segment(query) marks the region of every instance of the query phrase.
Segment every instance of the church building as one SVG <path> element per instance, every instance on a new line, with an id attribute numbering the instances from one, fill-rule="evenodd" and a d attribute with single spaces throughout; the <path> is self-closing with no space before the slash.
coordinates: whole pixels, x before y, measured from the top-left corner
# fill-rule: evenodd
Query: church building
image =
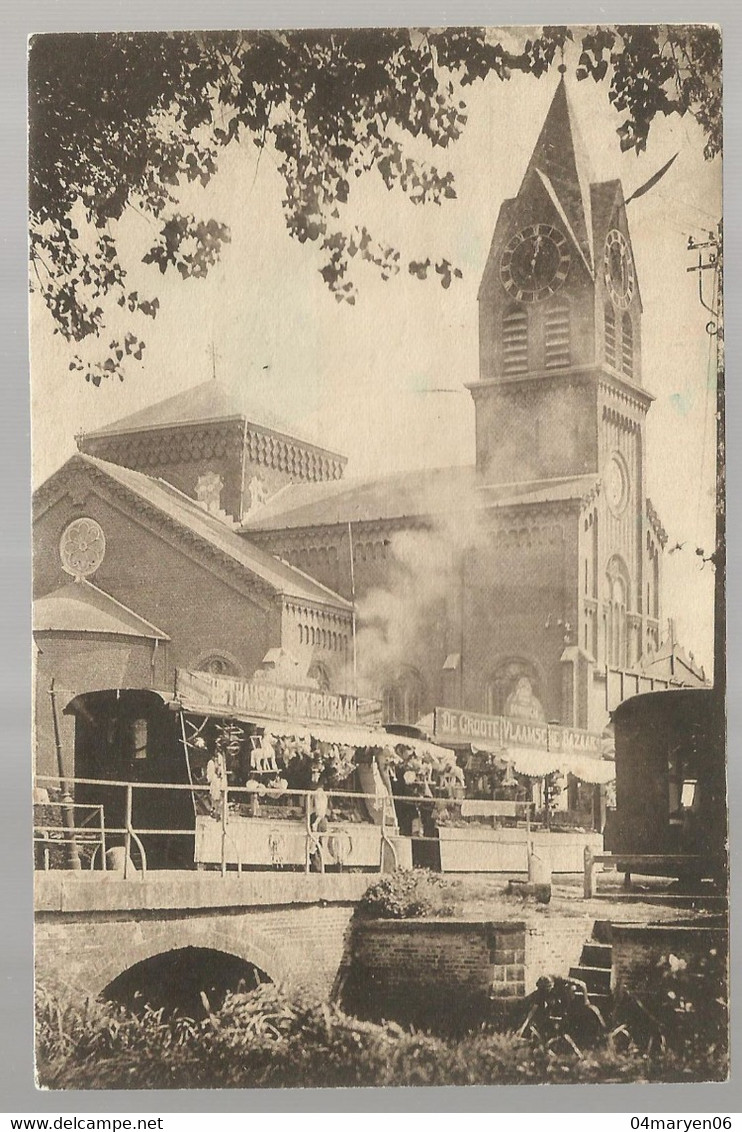
<path id="1" fill-rule="evenodd" d="M 645 423 L 652 401 L 642 373 L 642 301 L 620 181 L 593 182 L 562 78 L 516 196 L 501 206 L 479 292 L 479 377 L 469 387 L 476 412 L 476 449 L 472 465 L 354 480 L 344 476 L 346 459 L 274 422 L 253 420 L 241 401 L 212 380 L 79 439 L 79 452 L 41 487 L 35 496 L 35 632 L 38 677 L 37 716 L 47 711 L 43 686 L 54 674 L 68 696 L 97 687 L 168 685 L 175 666 L 245 677 L 278 666 L 288 682 L 376 698 L 385 723 L 413 724 L 439 707 L 550 722 L 601 733 L 608 719 L 610 672 L 669 674 L 679 682 L 702 684 L 704 674 L 680 656 L 663 657 L 661 628 L 662 556 L 667 537 L 647 496 Z M 416 615 L 394 624 L 394 599 Z"/>
<path id="2" fill-rule="evenodd" d="M 600 732 L 608 720 L 608 670 L 651 671 L 661 656 L 661 567 L 666 535 L 646 492 L 645 422 L 652 400 L 642 375 L 641 333 L 642 301 L 620 181 L 593 182 L 565 85 L 561 79 L 516 197 L 502 203 L 479 291 L 480 373 L 469 387 L 477 413 L 475 466 L 407 475 L 354 485 L 349 481 L 287 487 L 241 525 L 250 540 L 310 572 L 346 597 L 351 597 L 349 540 L 354 541 L 354 589 L 362 611 L 364 592 L 381 585 L 399 530 L 426 527 L 447 538 L 446 510 L 467 516 L 470 538 L 458 526 L 450 545 L 448 591 L 423 632 L 409 644 L 405 661 L 377 674 L 388 717 L 405 722 L 439 704 L 501 716 L 516 688 L 528 689 L 540 718 Z M 691 664 L 683 673 L 692 684 L 704 676 Z"/>

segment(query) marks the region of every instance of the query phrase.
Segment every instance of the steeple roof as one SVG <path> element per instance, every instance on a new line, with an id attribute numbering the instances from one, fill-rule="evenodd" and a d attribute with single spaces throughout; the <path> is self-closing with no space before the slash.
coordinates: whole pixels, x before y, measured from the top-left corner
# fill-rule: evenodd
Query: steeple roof
<path id="1" fill-rule="evenodd" d="M 562 215 L 573 239 L 591 271 L 594 267 L 593 232 L 591 211 L 590 176 L 587 154 L 567 92 L 563 75 L 558 85 L 525 174 L 523 186 L 535 175 L 541 181 Z"/>

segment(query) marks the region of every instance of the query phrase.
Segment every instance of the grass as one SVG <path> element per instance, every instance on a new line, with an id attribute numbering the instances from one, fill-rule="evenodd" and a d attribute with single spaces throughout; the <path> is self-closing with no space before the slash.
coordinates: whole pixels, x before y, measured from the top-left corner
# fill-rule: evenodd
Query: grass
<path id="1" fill-rule="evenodd" d="M 101 1089 L 471 1085 L 724 1080 L 727 1064 L 719 1051 L 703 1047 L 644 1051 L 624 1039 L 620 1045 L 609 1038 L 583 1054 L 484 1028 L 453 1040 L 401 1027 L 394 1023 L 362 1022 L 345 1014 L 335 1004 L 304 1000 L 268 983 L 252 993 L 229 995 L 222 1009 L 199 1022 L 147 1010 L 139 1018 L 120 1009 L 91 1002 L 80 1008 L 39 991 L 37 1007 L 37 1073 L 39 1086 L 52 1089 Z"/>

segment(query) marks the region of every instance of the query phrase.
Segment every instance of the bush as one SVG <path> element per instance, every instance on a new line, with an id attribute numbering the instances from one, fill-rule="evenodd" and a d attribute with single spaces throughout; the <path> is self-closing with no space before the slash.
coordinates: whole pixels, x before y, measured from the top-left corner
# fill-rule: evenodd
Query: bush
<path id="1" fill-rule="evenodd" d="M 367 890 L 358 905 L 359 914 L 378 919 L 384 918 L 405 919 L 420 917 L 442 917 L 455 915 L 457 907 L 452 898 L 452 890 L 456 884 L 445 880 L 441 875 L 424 869 L 398 870 L 375 883 Z"/>
<path id="2" fill-rule="evenodd" d="M 393 1023 L 361 1022 L 342 1013 L 334 1004 L 303 1001 L 270 984 L 251 993 L 228 996 L 222 1010 L 199 1023 L 150 1011 L 137 1018 L 120 1009 L 90 1003 L 79 1010 L 40 992 L 37 1013 L 37 1072 L 42 1088 L 201 1088 L 470 1085 L 563 1082 L 676 1081 L 723 1079 L 726 1065 L 712 1059 L 689 1061 L 676 1052 L 645 1053 L 632 1046 L 621 1050 L 611 1042 L 580 1056 L 508 1034 L 484 1030 L 452 1040 L 407 1030 Z"/>
<path id="3" fill-rule="evenodd" d="M 729 1026 L 727 952 L 712 946 L 706 952 L 683 959 L 668 952 L 646 969 L 643 982 L 648 989 L 640 992 L 621 992 L 616 1003 L 614 1022 L 622 1024 L 634 1041 L 649 1047 L 656 1044 L 669 1049 L 689 1063 L 699 1057 L 704 1063 L 714 1059 L 720 1063 L 727 1059 Z"/>

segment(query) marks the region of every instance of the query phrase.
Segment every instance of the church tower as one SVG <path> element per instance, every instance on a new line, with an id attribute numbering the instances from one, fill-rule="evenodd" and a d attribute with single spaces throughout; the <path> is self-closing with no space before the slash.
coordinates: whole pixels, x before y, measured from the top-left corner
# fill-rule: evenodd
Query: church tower
<path id="1" fill-rule="evenodd" d="M 501 205 L 479 293 L 480 377 L 469 387 L 475 402 L 477 478 L 486 498 L 536 496 L 561 528 L 565 558 L 563 619 L 570 627 L 561 661 L 569 670 L 569 698 L 575 707 L 563 715 L 591 727 L 604 712 L 606 670 L 634 668 L 655 651 L 659 642 L 660 558 L 665 534 L 645 493 L 645 422 L 652 398 L 643 386 L 641 355 L 642 303 L 621 184 L 617 179 L 598 183 L 591 179 L 585 150 L 562 75 L 517 195 Z M 494 574 L 510 570 L 530 573 L 528 562 L 491 564 Z M 570 519 L 557 500 L 574 500 Z M 546 641 L 533 649 L 544 656 Z M 533 574 L 543 576 L 543 563 Z"/>
<path id="2" fill-rule="evenodd" d="M 479 293 L 480 379 L 470 387 L 476 406 L 476 450 L 479 481 L 487 485 L 540 480 L 595 473 L 606 477 L 614 494 L 623 490 L 619 477 L 628 477 L 637 492 L 642 492 L 644 418 L 652 399 L 641 386 L 641 300 L 620 181 L 591 182 L 587 157 L 562 76 L 517 195 L 502 203 Z M 627 447 L 608 424 L 618 412 L 637 433 L 637 441 Z M 610 464 L 610 456 L 618 445 L 628 463 Z"/>

